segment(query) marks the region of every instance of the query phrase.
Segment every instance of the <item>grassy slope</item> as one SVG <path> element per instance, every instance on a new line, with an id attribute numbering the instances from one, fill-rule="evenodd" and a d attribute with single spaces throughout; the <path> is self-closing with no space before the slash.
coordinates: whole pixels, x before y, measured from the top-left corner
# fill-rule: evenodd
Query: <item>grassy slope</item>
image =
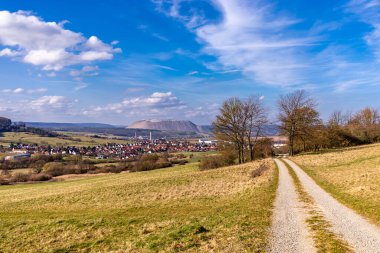
<path id="1" fill-rule="evenodd" d="M 299 164 L 317 183 L 341 202 L 352 208 L 378 225 L 380 225 L 380 144 L 375 144 L 353 149 L 341 150 L 342 151 L 315 155 L 304 155 L 293 157 L 292 160 Z"/>
<path id="2" fill-rule="evenodd" d="M 0 187 L 1 204 L 0 209 L 0 252 L 66 252 L 67 250 L 91 252 L 121 250 L 131 252 L 172 252 L 181 251 L 256 252 L 265 250 L 268 227 L 270 223 L 271 210 L 277 184 L 277 174 L 272 161 L 268 161 L 272 169 L 256 179 L 249 178 L 249 173 L 258 163 L 202 172 L 198 171 L 194 164 L 147 172 L 109 175 L 64 182 Z"/>
<path id="3" fill-rule="evenodd" d="M 73 138 L 79 139 L 78 141 L 66 140 L 61 138 L 49 137 L 42 137 L 36 134 L 24 132 L 5 132 L 0 135 L 0 145 L 7 145 L 10 143 L 17 143 L 17 142 L 34 144 L 32 143 L 43 144 L 58 145 L 69 146 L 73 145 L 76 146 L 92 146 L 109 143 L 122 143 L 126 144 L 128 142 L 124 140 L 109 139 L 105 138 L 94 138 L 87 136 L 81 135 L 77 135 L 70 133 L 65 134 Z"/>

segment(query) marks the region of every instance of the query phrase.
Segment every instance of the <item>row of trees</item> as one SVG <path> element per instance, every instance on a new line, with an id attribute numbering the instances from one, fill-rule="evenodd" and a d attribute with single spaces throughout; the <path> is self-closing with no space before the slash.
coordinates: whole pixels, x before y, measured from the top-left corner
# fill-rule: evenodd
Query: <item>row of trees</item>
<path id="1" fill-rule="evenodd" d="M 298 152 L 305 151 L 316 151 L 322 148 L 336 148 L 363 144 L 367 144 L 380 141 L 380 114 L 378 110 L 368 107 L 361 110 L 356 113 L 348 113 L 344 114 L 339 111 L 334 112 L 325 124 L 321 118 L 316 108 L 317 104 L 315 100 L 309 96 L 305 91 L 300 90 L 280 97 L 277 103 L 280 134 L 288 137 L 289 154 L 293 155 Z M 237 154 L 239 163 L 243 163 L 248 159 L 253 161 L 255 152 L 258 145 L 259 137 L 263 135 L 263 130 L 268 122 L 267 113 L 259 96 L 252 96 L 246 100 L 242 100 L 238 98 L 231 98 L 225 101 L 220 109 L 220 112 L 213 123 L 214 134 L 220 141 L 225 142 L 232 143 Z"/>
<path id="2" fill-rule="evenodd" d="M 315 100 L 311 98 L 303 91 L 297 91 L 280 98 L 278 105 L 280 113 L 278 119 L 279 119 L 282 133 L 287 135 L 289 140 L 289 153 L 293 156 L 295 152 L 308 151 L 316 151 L 322 148 L 337 148 L 364 144 L 368 144 L 380 141 L 380 115 L 378 110 L 370 107 L 367 107 L 355 113 L 343 113 L 340 111 L 333 112 L 325 124 L 317 112 Z"/>

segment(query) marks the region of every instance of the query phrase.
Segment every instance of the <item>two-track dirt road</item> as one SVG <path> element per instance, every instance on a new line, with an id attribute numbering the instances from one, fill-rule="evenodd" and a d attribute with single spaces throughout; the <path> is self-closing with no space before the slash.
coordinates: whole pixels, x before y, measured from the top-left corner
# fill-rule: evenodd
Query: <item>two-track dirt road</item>
<path id="1" fill-rule="evenodd" d="M 324 217 L 331 225 L 331 229 L 333 233 L 339 235 L 356 252 L 364 252 L 369 253 L 376 252 L 380 252 L 380 228 L 372 224 L 349 208 L 338 202 L 319 186 L 300 168 L 293 162 L 287 159 L 283 159 L 294 171 L 299 179 L 304 189 L 313 199 Z M 315 252 L 316 250 L 313 245 L 309 230 L 306 223 L 306 211 L 299 202 L 294 183 L 285 165 L 282 161 L 275 159 L 280 174 L 279 185 L 273 218 L 271 242 L 269 252 Z"/>
<path id="2" fill-rule="evenodd" d="M 299 201 L 295 186 L 291 177 L 284 163 L 277 159 L 274 159 L 279 169 L 279 187 L 277 191 L 277 196 L 275 202 L 275 207 L 272 224 L 271 233 L 272 237 L 269 252 L 315 252 L 312 239 L 307 228 L 306 219 L 306 210 L 302 209 L 303 204 Z"/>

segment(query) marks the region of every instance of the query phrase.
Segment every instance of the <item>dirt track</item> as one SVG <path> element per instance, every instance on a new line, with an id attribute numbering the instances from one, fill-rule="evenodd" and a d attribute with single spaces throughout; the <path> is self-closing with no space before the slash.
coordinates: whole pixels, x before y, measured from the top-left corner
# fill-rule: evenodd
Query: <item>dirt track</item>
<path id="1" fill-rule="evenodd" d="M 275 159 L 275 161 L 279 169 L 279 187 L 277 191 L 277 196 L 275 202 L 275 207 L 272 224 L 270 246 L 268 250 L 270 252 L 317 252 L 313 245 L 313 241 L 307 228 L 306 219 L 306 210 L 302 208 L 303 204 L 299 201 L 295 186 L 286 166 L 282 161 Z"/>
<path id="2" fill-rule="evenodd" d="M 325 219 L 331 223 L 333 232 L 342 236 L 344 240 L 348 242 L 355 252 L 380 252 L 380 229 L 366 220 L 349 208 L 340 203 L 332 197 L 325 191 L 321 187 L 316 184 L 314 180 L 307 175 L 302 169 L 293 162 L 287 159 L 284 159 L 292 168 L 295 172 L 300 180 L 304 188 L 314 199 L 316 203 L 324 215 Z"/>

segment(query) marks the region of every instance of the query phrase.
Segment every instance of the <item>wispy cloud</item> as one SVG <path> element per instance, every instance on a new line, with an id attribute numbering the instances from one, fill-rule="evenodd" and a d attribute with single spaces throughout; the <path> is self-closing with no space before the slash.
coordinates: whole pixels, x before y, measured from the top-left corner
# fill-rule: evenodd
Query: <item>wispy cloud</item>
<path id="1" fill-rule="evenodd" d="M 200 73 L 197 71 L 192 71 L 187 74 L 190 75 L 193 76 L 191 75 L 196 75 Z"/>
<path id="2" fill-rule="evenodd" d="M 161 69 L 169 70 L 173 71 L 177 71 L 178 70 L 169 66 L 161 65 L 154 64 L 153 66 L 157 67 Z"/>
<path id="3" fill-rule="evenodd" d="M 25 93 L 25 92 L 29 94 L 34 94 L 43 93 L 47 92 L 47 89 L 45 88 L 30 89 L 18 88 L 13 89 L 7 88 L 9 89 L 5 89 L 1 90 L 1 92 L 6 93 L 11 93 L 18 94 Z"/>
<path id="4" fill-rule="evenodd" d="M 153 33 L 152 36 L 158 39 L 163 41 L 167 42 L 170 40 L 168 38 L 158 33 Z"/>
<path id="5" fill-rule="evenodd" d="M 371 27 L 372 31 L 366 34 L 363 38 L 369 46 L 371 46 L 374 53 L 378 61 L 380 62 L 380 0 L 351 0 L 346 6 L 346 11 L 354 14 L 358 16 L 359 20 L 367 24 Z"/>
<path id="6" fill-rule="evenodd" d="M 84 89 L 88 87 L 88 84 L 83 83 L 81 84 L 80 84 L 74 87 L 74 90 L 77 91 Z"/>
<path id="7" fill-rule="evenodd" d="M 275 85 L 290 85 L 299 83 L 303 76 L 303 69 L 309 67 L 303 53 L 305 47 L 315 46 L 316 38 L 306 36 L 306 33 L 301 36 L 294 35 L 291 29 L 292 25 L 299 23 L 298 19 L 290 18 L 276 13 L 273 8 L 258 1 L 239 0 L 235 1 L 223 0 L 212 0 L 214 7 L 218 9 L 221 14 L 221 21 L 216 22 L 205 19 L 203 13 L 192 10 L 187 12 L 180 6 L 184 1 L 155 1 L 159 9 L 168 15 L 185 23 L 190 30 L 195 33 L 199 41 L 205 45 L 203 51 L 208 54 L 216 56 L 223 69 L 219 71 L 234 69 L 239 69 L 246 75 L 260 83 Z"/>
<path id="8" fill-rule="evenodd" d="M 75 80 L 81 80 L 83 76 L 95 76 L 99 75 L 99 67 L 97 66 L 85 66 L 78 70 L 77 69 L 69 71 L 70 76 L 74 77 Z"/>

